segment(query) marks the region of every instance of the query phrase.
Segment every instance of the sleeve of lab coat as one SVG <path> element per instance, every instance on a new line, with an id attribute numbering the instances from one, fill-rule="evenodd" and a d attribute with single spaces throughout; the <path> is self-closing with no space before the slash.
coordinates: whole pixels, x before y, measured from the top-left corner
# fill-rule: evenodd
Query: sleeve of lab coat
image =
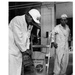
<path id="1" fill-rule="evenodd" d="M 29 37 L 28 39 L 27 33 L 23 33 L 22 30 L 20 23 L 20 20 L 19 22 L 17 18 L 16 18 L 11 22 L 13 29 L 14 41 L 16 45 L 19 49 L 20 50 L 23 52 L 26 51 L 28 43 L 29 43 Z"/>
<path id="2" fill-rule="evenodd" d="M 53 29 L 52 32 L 51 42 L 54 42 L 55 40 L 55 35 L 53 34 L 55 34 Z"/>
<path id="3" fill-rule="evenodd" d="M 68 33 L 69 37 L 68 35 L 68 41 L 71 41 L 71 33 L 69 27 L 68 29 Z"/>
<path id="4" fill-rule="evenodd" d="M 55 42 L 55 37 L 56 39 L 55 35 L 57 32 L 57 27 L 55 27 L 52 31 L 52 33 L 51 42 Z"/>

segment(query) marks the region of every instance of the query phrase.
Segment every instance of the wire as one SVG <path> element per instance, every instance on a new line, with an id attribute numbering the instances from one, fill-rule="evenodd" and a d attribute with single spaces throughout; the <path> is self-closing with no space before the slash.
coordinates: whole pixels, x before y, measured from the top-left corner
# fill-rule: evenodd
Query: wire
<path id="1" fill-rule="evenodd" d="M 41 6 L 41 4 L 37 4 L 33 5 L 29 5 L 27 6 L 25 5 L 24 7 L 24 5 L 12 6 L 9 7 L 9 10 L 20 9 L 25 8 L 36 7 Z"/>
<path id="2" fill-rule="evenodd" d="M 28 6 L 36 4 L 35 5 L 38 3 L 28 3 L 30 4 L 26 3 L 28 4 L 24 3 L 26 4 L 17 5 L 15 4 L 14 6 L 10 6 L 8 7 L 13 7 L 24 6 L 28 5 Z"/>

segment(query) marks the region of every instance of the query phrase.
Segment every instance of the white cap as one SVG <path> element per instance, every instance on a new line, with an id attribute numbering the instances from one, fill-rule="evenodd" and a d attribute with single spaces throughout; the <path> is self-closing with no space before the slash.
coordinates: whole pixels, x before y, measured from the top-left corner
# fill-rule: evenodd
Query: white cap
<path id="1" fill-rule="evenodd" d="M 66 19 L 68 16 L 66 14 L 62 14 L 61 17 L 62 19 Z"/>
<path id="2" fill-rule="evenodd" d="M 29 13 L 32 17 L 35 22 L 39 24 L 41 22 L 37 19 L 41 17 L 41 16 L 40 12 L 36 9 L 31 9 L 29 12 Z"/>

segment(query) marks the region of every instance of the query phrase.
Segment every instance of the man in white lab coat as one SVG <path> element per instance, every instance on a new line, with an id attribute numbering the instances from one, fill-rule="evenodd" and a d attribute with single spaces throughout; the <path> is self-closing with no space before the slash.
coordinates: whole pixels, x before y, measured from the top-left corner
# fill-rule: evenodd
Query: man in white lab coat
<path id="1" fill-rule="evenodd" d="M 22 61 L 22 53 L 25 52 L 29 52 L 27 50 L 29 49 L 30 41 L 29 39 L 31 34 L 32 29 L 34 25 L 39 25 L 40 21 L 39 20 L 41 16 L 39 11 L 36 9 L 32 9 L 28 11 L 28 13 L 21 16 L 17 16 L 11 20 L 10 24 L 9 25 L 9 75 L 21 75 Z"/>
<path id="2" fill-rule="evenodd" d="M 70 30 L 67 24 L 67 16 L 68 15 L 64 14 L 62 15 L 61 16 L 61 24 L 57 25 L 52 31 L 52 40 L 51 47 L 55 46 L 54 47 L 56 48 L 55 53 L 56 53 L 55 58 L 54 71 L 54 75 L 65 75 L 66 74 L 67 64 L 68 66 L 69 53 L 69 49 L 68 44 L 69 38 Z"/>

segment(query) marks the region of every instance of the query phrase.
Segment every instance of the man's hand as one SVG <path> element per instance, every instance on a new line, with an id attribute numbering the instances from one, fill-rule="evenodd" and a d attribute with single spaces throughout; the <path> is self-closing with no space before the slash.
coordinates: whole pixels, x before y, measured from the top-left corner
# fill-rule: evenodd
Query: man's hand
<path id="1" fill-rule="evenodd" d="M 59 46 L 54 42 L 51 43 L 51 48 L 54 46 L 56 48 Z"/>
<path id="2" fill-rule="evenodd" d="M 27 51 L 22 52 L 23 55 L 28 54 L 29 55 L 33 54 L 32 53 L 30 49 L 25 50 Z"/>

